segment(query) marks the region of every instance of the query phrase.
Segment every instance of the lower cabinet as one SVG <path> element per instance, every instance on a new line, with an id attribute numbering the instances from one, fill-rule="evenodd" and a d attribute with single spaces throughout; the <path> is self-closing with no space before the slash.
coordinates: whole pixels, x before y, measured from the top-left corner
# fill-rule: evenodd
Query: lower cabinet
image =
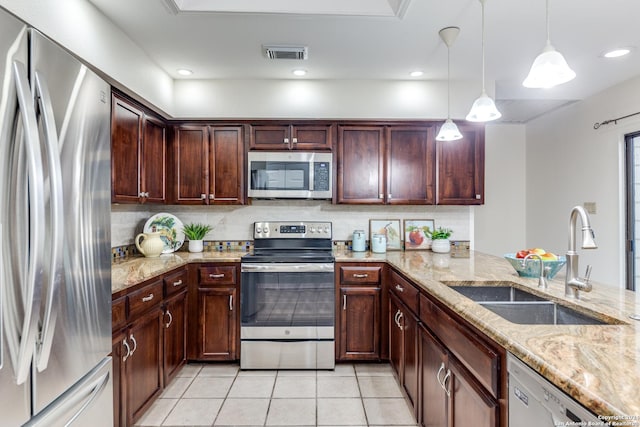
<path id="1" fill-rule="evenodd" d="M 420 338 L 421 361 L 420 366 L 420 373 L 422 388 L 422 394 L 419 418 L 423 427 L 446 427 L 448 418 L 449 397 L 450 393 L 446 393 L 443 381 L 446 376 L 447 356 L 446 350 L 437 341 L 425 327 L 421 325 L 419 334 Z M 473 423 L 469 425 L 477 425 Z"/>
<path id="2" fill-rule="evenodd" d="M 164 383 L 166 385 L 172 380 L 186 361 L 186 301 L 187 293 L 184 291 L 166 301 L 164 305 L 163 330 L 163 350 L 164 356 L 163 361 Z"/>
<path id="3" fill-rule="evenodd" d="M 189 273 L 190 281 L 197 282 L 197 286 L 189 287 L 189 307 L 195 307 L 189 313 L 189 319 L 190 329 L 188 337 L 188 360 L 209 361 L 226 361 L 239 359 L 239 274 L 239 263 L 204 263 L 189 265 Z"/>
<path id="4" fill-rule="evenodd" d="M 389 330 L 390 343 L 389 348 L 390 363 L 397 375 L 399 381 L 402 386 L 411 405 L 414 410 L 414 414 L 417 414 L 418 404 L 418 351 L 417 334 L 418 320 L 415 314 L 392 293 L 390 291 L 389 300 L 389 311 L 390 315 Z"/>

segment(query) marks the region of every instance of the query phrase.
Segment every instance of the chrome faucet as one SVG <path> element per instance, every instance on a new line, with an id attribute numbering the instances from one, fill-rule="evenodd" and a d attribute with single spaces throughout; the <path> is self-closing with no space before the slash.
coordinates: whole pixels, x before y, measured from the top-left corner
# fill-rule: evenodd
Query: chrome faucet
<path id="1" fill-rule="evenodd" d="M 592 286 L 589 282 L 592 267 L 588 264 L 584 278 L 580 278 L 578 272 L 578 254 L 576 251 L 576 224 L 578 215 L 580 216 L 582 225 L 582 249 L 596 249 L 595 236 L 590 224 L 590 220 L 588 214 L 582 206 L 575 206 L 572 210 L 570 216 L 568 250 L 566 254 L 566 262 L 565 295 L 579 300 L 579 290 L 587 292 L 592 291 Z"/>
<path id="2" fill-rule="evenodd" d="M 540 270 L 538 283 L 538 287 L 544 289 L 548 289 L 547 277 L 547 273 L 550 271 L 550 267 L 545 267 L 544 265 L 543 258 L 539 254 L 531 253 L 526 255 L 522 262 L 522 266 L 525 266 L 528 259 L 535 257 L 539 258 L 540 266 Z"/>

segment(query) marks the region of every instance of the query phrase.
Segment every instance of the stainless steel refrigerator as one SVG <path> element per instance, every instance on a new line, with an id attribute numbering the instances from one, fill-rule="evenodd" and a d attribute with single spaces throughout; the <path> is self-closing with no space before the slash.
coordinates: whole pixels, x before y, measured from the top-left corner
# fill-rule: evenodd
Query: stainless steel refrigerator
<path id="1" fill-rule="evenodd" d="M 38 425 L 113 426 L 111 342 L 110 225 L 110 86 L 66 51 L 0 8 L 0 411 L 0 426 Z"/>

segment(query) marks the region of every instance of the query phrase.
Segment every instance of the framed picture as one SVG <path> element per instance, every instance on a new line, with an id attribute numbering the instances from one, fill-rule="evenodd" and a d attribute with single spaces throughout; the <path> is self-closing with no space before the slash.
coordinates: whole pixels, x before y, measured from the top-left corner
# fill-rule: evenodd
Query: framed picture
<path id="1" fill-rule="evenodd" d="M 404 232 L 405 250 L 422 250 L 429 249 L 431 245 L 431 239 L 427 235 L 435 229 L 435 224 L 433 219 L 404 219 Z"/>
<path id="2" fill-rule="evenodd" d="M 402 250 L 402 243 L 401 224 L 399 219 L 370 219 L 370 231 L 369 236 L 371 240 L 374 234 L 382 234 L 386 235 L 386 248 L 388 251 L 397 250 Z"/>

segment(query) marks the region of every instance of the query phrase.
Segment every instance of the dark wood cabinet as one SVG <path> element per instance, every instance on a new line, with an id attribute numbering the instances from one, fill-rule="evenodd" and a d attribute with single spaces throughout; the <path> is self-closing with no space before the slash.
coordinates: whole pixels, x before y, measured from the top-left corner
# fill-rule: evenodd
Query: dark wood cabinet
<path id="1" fill-rule="evenodd" d="M 190 300 L 198 308 L 191 313 L 194 327 L 189 336 L 188 355 L 188 360 L 215 361 L 237 360 L 239 356 L 239 284 L 237 280 L 238 264 L 202 264 L 190 266 L 191 272 L 197 279 L 198 286 L 190 291 Z"/>
<path id="2" fill-rule="evenodd" d="M 387 136 L 386 159 L 387 165 L 386 200 L 387 204 L 408 204 L 412 205 L 427 204 L 434 204 L 435 200 L 435 139 L 433 127 L 404 126 L 387 127 Z"/>
<path id="3" fill-rule="evenodd" d="M 336 351 L 337 359 L 341 361 L 368 360 L 381 360 L 381 290 L 384 268 L 382 264 L 355 265 L 338 263 L 336 267 L 336 283 L 337 295 L 336 308 L 337 318 L 336 332 L 338 336 L 336 342 Z"/>
<path id="4" fill-rule="evenodd" d="M 124 363 L 127 352 L 125 345 L 127 336 L 125 331 L 114 329 L 112 335 L 112 341 L 113 385 L 113 409 L 114 427 L 122 427 L 126 426 L 126 389 L 122 380 L 125 379 Z"/>
<path id="5" fill-rule="evenodd" d="M 187 294 L 185 290 L 167 300 L 164 305 L 163 330 L 163 364 L 164 384 L 168 384 L 173 379 L 184 364 L 186 360 L 186 316 L 187 312 L 186 301 Z"/>
<path id="6" fill-rule="evenodd" d="M 166 154 L 167 146 L 166 125 L 163 120 L 117 94 L 112 94 L 111 144 L 112 160 L 111 172 L 112 184 L 112 202 L 125 203 L 166 203 Z"/>
<path id="7" fill-rule="evenodd" d="M 446 351 L 443 347 L 424 326 L 420 326 L 420 348 L 421 358 L 420 369 L 421 393 L 422 391 L 419 420 L 422 426 L 427 427 L 447 427 L 449 401 L 448 396 L 443 387 L 442 382 L 446 375 L 447 357 Z"/>
<path id="8" fill-rule="evenodd" d="M 337 186 L 336 199 L 337 203 L 366 204 L 385 204 L 385 175 L 384 130 L 383 126 L 339 126 L 338 131 L 337 160 Z"/>
<path id="9" fill-rule="evenodd" d="M 418 320 L 416 316 L 394 293 L 390 291 L 389 302 L 389 312 L 390 316 L 389 333 L 390 340 L 389 349 L 389 357 L 391 365 L 404 389 L 409 402 L 414 410 L 416 415 L 418 407 L 418 355 L 417 334 Z"/>
<path id="10" fill-rule="evenodd" d="M 484 203 L 484 158 L 485 152 L 484 129 L 478 126 L 470 125 L 460 125 L 459 128 L 463 136 L 461 140 L 451 141 L 437 141 L 437 204 L 446 205 L 479 205 Z"/>
<path id="11" fill-rule="evenodd" d="M 397 126 L 341 126 L 338 131 L 337 178 L 337 203 L 392 204 L 435 204 L 435 142 L 432 126 Z"/>
<path id="12" fill-rule="evenodd" d="M 334 125 L 330 124 L 274 124 L 272 125 L 252 125 L 251 128 L 249 148 L 253 150 L 289 150 L 293 149 L 304 150 L 332 150 L 333 142 Z"/>
<path id="13" fill-rule="evenodd" d="M 178 204 L 245 204 L 244 179 L 244 139 L 242 126 L 220 126 L 180 125 L 175 128 L 173 145 L 174 159 L 174 202 Z"/>
<path id="14" fill-rule="evenodd" d="M 129 344 L 132 348 L 125 362 L 125 368 L 127 407 L 127 425 L 133 425 L 161 392 L 163 388 L 162 361 L 162 323 L 163 311 L 157 306 L 131 323 L 127 331 Z"/>

